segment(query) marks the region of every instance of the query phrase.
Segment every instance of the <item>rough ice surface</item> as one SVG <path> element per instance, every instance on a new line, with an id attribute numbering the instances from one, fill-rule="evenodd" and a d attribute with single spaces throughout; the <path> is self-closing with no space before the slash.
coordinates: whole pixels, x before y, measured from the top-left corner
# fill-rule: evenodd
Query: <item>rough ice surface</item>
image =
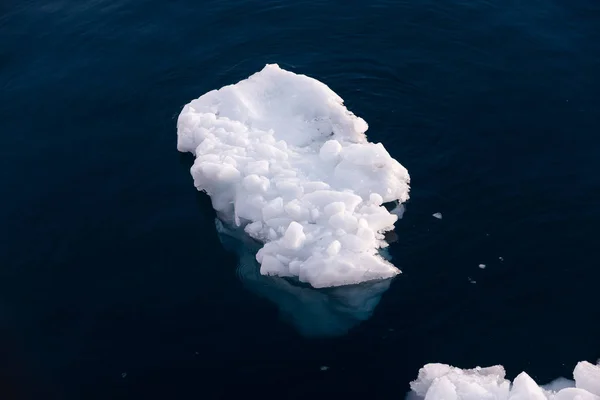
<path id="1" fill-rule="evenodd" d="M 438 219 L 442 219 L 443 217 L 441 213 L 439 212 L 435 212 L 437 213 L 432 214 L 433 217 Z"/>
<path id="2" fill-rule="evenodd" d="M 462 369 L 443 364 L 427 364 L 419 371 L 418 378 L 411 383 L 412 392 L 406 397 L 410 399 L 441 400 L 600 400 L 600 365 L 594 365 L 586 361 L 578 362 L 573 372 L 574 382 L 563 379 L 558 380 L 548 385 L 540 386 L 525 372 L 521 373 L 511 382 L 505 378 L 505 369 L 501 366 L 495 366 L 486 368 Z"/>
<path id="3" fill-rule="evenodd" d="M 239 83 L 208 92 L 185 106 L 178 118 L 178 151 L 194 153 L 195 159 L 191 171 L 196 189 L 207 192 L 220 218 L 243 228 L 248 235 L 264 244 L 256 255 L 261 274 L 294 277 L 315 287 L 337 286 L 393 277 L 400 271 L 380 255 L 379 250 L 385 247 L 384 233 L 392 229 L 398 217 L 381 204 L 395 201 L 404 202 L 409 198 L 409 176 L 407 170 L 389 154 L 381 143 L 369 143 L 366 137 L 367 123 L 346 109 L 341 98 L 324 84 L 312 78 L 286 71 L 273 63 Z"/>

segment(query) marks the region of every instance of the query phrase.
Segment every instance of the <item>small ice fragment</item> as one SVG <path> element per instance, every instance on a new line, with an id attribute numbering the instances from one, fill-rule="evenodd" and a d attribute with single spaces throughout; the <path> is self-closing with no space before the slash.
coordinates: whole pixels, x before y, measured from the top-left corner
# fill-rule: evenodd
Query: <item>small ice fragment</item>
<path id="1" fill-rule="evenodd" d="M 124 372 L 121 374 L 122 378 L 126 378 L 127 374 L 128 373 Z"/>
<path id="2" fill-rule="evenodd" d="M 485 269 L 486 267 L 486 265 L 484 264 L 479 264 L 479 268 L 481 269 Z"/>
<path id="3" fill-rule="evenodd" d="M 382 205 L 383 201 L 383 200 L 382 196 L 377 193 L 371 193 L 369 197 L 369 201 L 373 204 L 374 204 L 378 206 Z"/>
<path id="4" fill-rule="evenodd" d="M 442 218 L 442 214 L 439 212 L 437 212 L 432 215 L 432 216 L 436 218 L 441 220 Z"/>
<path id="5" fill-rule="evenodd" d="M 504 258 L 500 256 L 501 257 L 498 257 L 500 261 L 504 261 Z"/>
<path id="6" fill-rule="evenodd" d="M 469 277 L 468 276 L 468 280 L 471 284 L 475 284 L 476 282 L 476 281 Z"/>
<path id="7" fill-rule="evenodd" d="M 321 366 L 320 369 L 322 371 L 326 371 L 330 368 L 327 366 Z"/>
<path id="8" fill-rule="evenodd" d="M 329 140 L 323 144 L 320 149 L 319 154 L 322 161 L 328 162 L 333 161 L 337 158 L 342 150 L 342 145 L 336 140 Z"/>
<path id="9" fill-rule="evenodd" d="M 283 237 L 283 244 L 286 248 L 296 250 L 302 247 L 306 239 L 306 237 L 303 231 L 303 226 L 299 223 L 295 221 L 292 221 L 287 228 Z"/>

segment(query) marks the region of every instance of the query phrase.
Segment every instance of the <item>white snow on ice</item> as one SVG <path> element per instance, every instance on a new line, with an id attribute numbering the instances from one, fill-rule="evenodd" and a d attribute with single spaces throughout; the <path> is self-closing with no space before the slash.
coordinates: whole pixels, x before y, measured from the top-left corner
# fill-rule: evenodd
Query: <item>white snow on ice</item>
<path id="1" fill-rule="evenodd" d="M 433 217 L 438 219 L 442 219 L 443 217 L 441 213 L 439 212 L 435 212 L 437 213 L 432 214 Z"/>
<path id="2" fill-rule="evenodd" d="M 368 142 L 365 134 L 367 123 L 346 109 L 341 98 L 323 83 L 303 75 L 297 75 L 272 64 L 247 79 L 205 94 L 184 107 L 178 119 L 178 151 L 193 153 L 196 158 L 191 170 L 195 186 L 208 194 L 219 217 L 245 229 L 246 234 L 265 244 L 256 255 L 261 274 L 294 277 L 315 287 L 339 286 L 392 277 L 401 272 L 379 254 L 379 250 L 387 246 L 382 233 L 392 230 L 397 218 L 381 204 L 394 201 L 405 202 L 409 196 L 409 175 L 406 169 L 388 153 L 382 144 Z"/>
<path id="3" fill-rule="evenodd" d="M 484 368 L 462 369 L 443 364 L 427 364 L 419 371 L 418 378 L 411 383 L 412 392 L 406 397 L 410 399 L 441 400 L 600 400 L 600 365 L 594 365 L 586 361 L 578 362 L 573 373 L 574 381 L 559 379 L 547 385 L 540 386 L 525 372 L 521 373 L 511 382 L 505 378 L 505 370 L 501 365 Z"/>

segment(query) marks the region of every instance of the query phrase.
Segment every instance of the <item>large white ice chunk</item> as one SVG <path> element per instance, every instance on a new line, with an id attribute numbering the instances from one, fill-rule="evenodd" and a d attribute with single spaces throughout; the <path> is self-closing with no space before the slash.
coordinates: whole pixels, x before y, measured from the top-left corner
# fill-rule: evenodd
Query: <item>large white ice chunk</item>
<path id="1" fill-rule="evenodd" d="M 427 364 L 419 371 L 418 378 L 411 383 L 412 392 L 408 397 L 412 399 L 439 400 L 571 400 L 600 400 L 600 366 L 596 366 L 585 361 L 581 361 L 576 367 L 573 374 L 576 381 L 572 382 L 563 379 L 550 385 L 540 386 L 527 374 L 523 372 L 517 376 L 511 384 L 509 380 L 505 379 L 505 372 L 502 366 L 464 370 L 443 364 Z"/>
<path id="2" fill-rule="evenodd" d="M 594 365 L 586 361 L 578 362 L 573 374 L 577 387 L 584 389 L 600 397 L 600 365 Z"/>
<path id="3" fill-rule="evenodd" d="M 398 217 L 388 211 L 381 203 L 394 201 L 405 202 L 409 196 L 409 176 L 406 169 L 391 156 L 381 143 L 369 143 L 365 135 L 367 123 L 346 109 L 341 98 L 323 83 L 309 77 L 286 71 L 273 64 L 239 83 L 209 92 L 185 106 L 178 119 L 178 151 L 193 153 L 196 158 L 191 170 L 195 186 L 209 195 L 219 216 L 244 228 L 249 235 L 265 244 L 256 257 L 261 266 L 261 273 L 282 276 L 295 276 L 315 287 L 338 286 L 391 277 L 399 273 L 398 269 L 381 257 L 378 251 L 385 246 L 383 233 L 392 229 Z"/>

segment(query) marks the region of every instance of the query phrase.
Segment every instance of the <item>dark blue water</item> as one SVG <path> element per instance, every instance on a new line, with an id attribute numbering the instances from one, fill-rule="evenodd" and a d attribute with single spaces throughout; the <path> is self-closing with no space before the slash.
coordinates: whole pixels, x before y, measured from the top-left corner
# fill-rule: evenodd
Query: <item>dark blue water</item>
<path id="1" fill-rule="evenodd" d="M 247 395 L 268 398 L 340 398 L 350 395 L 399 400 L 423 363 L 438 361 L 464 367 L 503 363 L 512 377 L 524 369 L 541 382 L 570 374 L 577 360 L 600 358 L 600 265 L 598 258 L 600 215 L 600 5 L 596 0 L 354 1 L 171 1 L 139 0 L 7 1 L 0 8 L 0 139 L 2 190 L 0 257 L 0 396 L 4 399 L 218 399 Z M 345 99 L 348 108 L 368 121 L 371 141 L 381 141 L 412 175 L 412 195 L 390 251 L 403 274 L 394 280 L 370 319 L 337 338 L 306 337 L 279 314 L 276 304 L 246 289 L 236 274 L 239 256 L 220 245 L 209 200 L 195 191 L 189 172 L 192 159 L 176 152 L 176 117 L 184 104 L 205 92 L 243 79 L 269 63 L 322 80 Z M 430 215 L 443 212 L 442 222 Z"/>

